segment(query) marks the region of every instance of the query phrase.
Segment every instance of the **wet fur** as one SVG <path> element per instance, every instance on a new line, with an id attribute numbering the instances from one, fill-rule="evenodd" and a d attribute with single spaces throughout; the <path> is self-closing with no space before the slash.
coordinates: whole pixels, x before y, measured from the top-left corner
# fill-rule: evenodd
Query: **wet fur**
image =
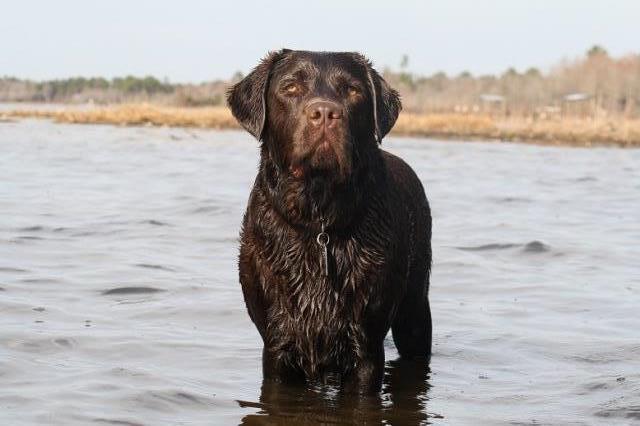
<path id="1" fill-rule="evenodd" d="M 399 97 L 371 67 L 370 63 L 359 54 L 296 52 L 284 50 L 271 54 L 248 76 L 229 91 L 228 101 L 233 113 L 242 125 L 262 142 L 259 169 L 243 221 L 239 262 L 240 280 L 248 311 L 264 342 L 263 365 L 265 377 L 283 380 L 293 378 L 322 379 L 335 372 L 340 376 L 345 387 L 363 393 L 379 391 L 384 367 L 383 340 L 391 327 L 396 345 L 402 357 L 429 357 L 431 349 L 431 320 L 428 298 L 429 273 L 431 262 L 431 215 L 421 183 L 409 166 L 400 159 L 380 149 L 377 144 L 393 125 L 400 108 Z M 335 170 L 316 169 L 311 155 L 293 141 L 300 139 L 300 122 L 293 109 L 280 104 L 274 90 L 279 67 L 290 67 L 303 60 L 312 61 L 323 71 L 321 78 L 330 78 L 332 72 L 347 71 L 359 78 L 366 90 L 363 101 L 354 106 L 348 105 L 346 127 L 331 141 L 335 163 Z M 321 269 L 321 249 L 316 241 L 322 216 L 331 239 L 329 246 L 330 274 L 324 278 Z M 305 168 L 301 177 L 291 173 L 292 166 Z"/>

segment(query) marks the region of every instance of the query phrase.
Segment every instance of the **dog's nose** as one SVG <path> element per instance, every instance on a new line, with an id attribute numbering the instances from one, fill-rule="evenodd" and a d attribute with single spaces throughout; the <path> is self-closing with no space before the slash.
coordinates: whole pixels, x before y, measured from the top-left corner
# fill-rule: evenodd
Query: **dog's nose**
<path id="1" fill-rule="evenodd" d="M 341 106 L 334 102 L 328 101 L 316 101 L 307 105 L 306 110 L 307 121 L 315 127 L 325 126 L 329 128 L 333 126 L 339 120 L 341 120 L 343 115 Z"/>

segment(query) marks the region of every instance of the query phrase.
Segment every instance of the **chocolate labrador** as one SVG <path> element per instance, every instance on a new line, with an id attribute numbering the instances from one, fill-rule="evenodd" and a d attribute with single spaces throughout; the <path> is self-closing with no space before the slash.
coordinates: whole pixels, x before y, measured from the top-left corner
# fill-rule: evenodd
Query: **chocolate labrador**
<path id="1" fill-rule="evenodd" d="M 431 214 L 422 184 L 412 169 L 403 160 L 379 148 L 380 141 L 392 129 L 401 108 L 399 96 L 362 55 L 356 53 L 295 51 L 285 49 L 269 53 L 250 74 L 229 89 L 227 102 L 240 124 L 261 142 L 259 168 L 243 221 L 239 262 L 240 281 L 248 312 L 263 340 L 263 372 L 266 379 L 286 380 L 294 378 L 323 381 L 336 377 L 345 389 L 363 394 L 380 390 L 384 368 L 384 340 L 390 328 L 401 357 L 430 357 L 432 328 L 428 294 L 431 259 Z"/>

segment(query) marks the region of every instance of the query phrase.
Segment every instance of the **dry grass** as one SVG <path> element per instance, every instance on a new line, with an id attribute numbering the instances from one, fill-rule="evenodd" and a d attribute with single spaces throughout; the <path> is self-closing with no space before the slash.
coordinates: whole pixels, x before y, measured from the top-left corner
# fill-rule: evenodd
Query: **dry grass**
<path id="1" fill-rule="evenodd" d="M 590 119 L 569 118 L 552 120 L 534 120 L 521 117 L 507 118 L 494 118 L 482 115 L 442 114 L 429 115 L 413 114 L 402 114 L 393 131 L 399 134 L 432 137 L 481 139 L 523 142 L 556 145 L 587 146 L 602 145 L 616 145 L 626 147 L 640 147 L 640 120 L 632 120 L 620 118 L 600 119 L 596 120 Z"/>
<path id="2" fill-rule="evenodd" d="M 128 126 L 139 125 L 146 125 L 180 127 L 218 128 L 234 128 L 239 126 L 227 108 L 223 107 L 184 108 L 161 106 L 146 104 L 127 104 L 85 109 L 39 110 L 16 110 L 7 112 L 3 115 L 12 118 L 46 118 L 62 123 L 93 124 L 108 124 Z"/>
<path id="3" fill-rule="evenodd" d="M 458 139 L 482 139 L 579 146 L 612 145 L 631 147 L 640 147 L 640 120 L 608 119 L 595 120 L 585 119 L 541 120 L 535 121 L 523 118 L 498 119 L 481 115 L 445 114 L 417 114 L 403 113 L 394 127 L 393 134 Z M 238 124 L 227 109 L 223 107 L 181 108 L 142 104 L 134 104 L 86 109 L 38 110 L 14 110 L 0 114 L 0 118 L 45 118 L 65 123 L 132 125 L 144 125 L 209 128 L 239 128 Z"/>
<path id="4" fill-rule="evenodd" d="M 393 131 L 398 134 L 408 135 L 423 136 L 456 137 L 456 136 L 467 137 L 493 137 L 497 130 L 496 124 L 490 117 L 484 116 L 476 116 L 456 114 L 420 114 L 402 113 L 394 126 Z"/>

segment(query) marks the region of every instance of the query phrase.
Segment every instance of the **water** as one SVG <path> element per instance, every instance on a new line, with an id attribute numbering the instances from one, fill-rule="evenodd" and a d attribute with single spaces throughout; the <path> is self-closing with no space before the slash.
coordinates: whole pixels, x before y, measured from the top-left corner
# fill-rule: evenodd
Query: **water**
<path id="1" fill-rule="evenodd" d="M 530 424 L 640 424 L 640 150 L 555 148 L 512 144 L 447 142 L 390 137 L 383 146 L 409 161 L 425 184 L 434 214 L 434 262 L 431 295 L 434 323 L 434 352 L 429 372 L 423 365 L 398 363 L 391 339 L 387 343 L 387 372 L 382 395 L 357 400 L 329 388 L 298 388 L 261 384 L 261 341 L 245 310 L 237 277 L 238 228 L 257 166 L 258 145 L 242 132 L 66 125 L 30 120 L 0 124 L 0 424 L 123 425 L 187 424 L 275 424 L 279 422 L 371 423 L 459 425 Z"/>

